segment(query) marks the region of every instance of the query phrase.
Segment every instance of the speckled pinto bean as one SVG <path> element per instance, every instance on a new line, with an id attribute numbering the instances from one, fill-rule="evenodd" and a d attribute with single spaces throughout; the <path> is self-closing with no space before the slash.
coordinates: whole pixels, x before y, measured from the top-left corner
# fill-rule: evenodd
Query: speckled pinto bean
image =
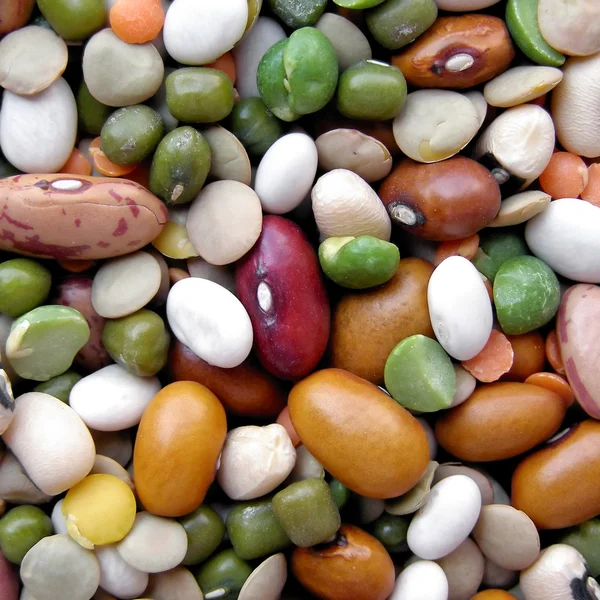
<path id="1" fill-rule="evenodd" d="M 51 174 L 27 174 L 0 180 L 0 249 L 30 256 L 57 259 L 100 259 L 118 256 L 132 252 L 146 245 L 159 235 L 168 219 L 168 213 L 162 202 L 143 187 L 134 182 L 122 179 Z"/>

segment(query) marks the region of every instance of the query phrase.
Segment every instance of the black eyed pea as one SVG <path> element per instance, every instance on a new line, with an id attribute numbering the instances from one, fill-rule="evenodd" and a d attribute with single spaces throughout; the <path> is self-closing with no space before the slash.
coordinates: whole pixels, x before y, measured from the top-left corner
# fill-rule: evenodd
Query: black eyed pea
<path id="1" fill-rule="evenodd" d="M 152 153 L 164 135 L 165 128 L 162 118 L 156 111 L 145 105 L 136 105 L 119 109 L 110 116 L 102 128 L 101 135 L 101 148 L 109 160 L 115 164 L 121 166 L 135 165 L 141 162 Z"/>

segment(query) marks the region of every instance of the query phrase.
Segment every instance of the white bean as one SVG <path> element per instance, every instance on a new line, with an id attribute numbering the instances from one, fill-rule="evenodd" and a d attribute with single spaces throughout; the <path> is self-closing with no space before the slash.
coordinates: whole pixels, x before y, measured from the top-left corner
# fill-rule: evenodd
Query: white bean
<path id="1" fill-rule="evenodd" d="M 445 574 L 442 568 L 434 562 L 429 561 L 419 560 L 409 565 L 401 572 L 396 581 L 395 587 L 389 600 L 448 600 L 448 582 Z"/>

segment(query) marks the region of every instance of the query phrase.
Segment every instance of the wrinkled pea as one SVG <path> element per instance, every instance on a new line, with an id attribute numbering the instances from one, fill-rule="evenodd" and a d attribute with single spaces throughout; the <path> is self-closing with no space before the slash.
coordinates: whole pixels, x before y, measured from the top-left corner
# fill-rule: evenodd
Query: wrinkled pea
<path id="1" fill-rule="evenodd" d="M 493 282 L 498 271 L 505 262 L 513 258 L 524 255 L 528 253 L 527 247 L 522 236 L 515 232 L 504 228 L 502 231 L 492 232 L 487 232 L 480 237 L 480 246 L 472 261 L 477 268 L 479 272 L 486 276 L 489 281 Z"/>
<path id="2" fill-rule="evenodd" d="M 327 4 L 327 0 L 269 0 L 269 4 L 273 12 L 284 24 L 293 29 L 298 29 L 307 26 L 311 26 L 315 24 L 324 11 Z"/>

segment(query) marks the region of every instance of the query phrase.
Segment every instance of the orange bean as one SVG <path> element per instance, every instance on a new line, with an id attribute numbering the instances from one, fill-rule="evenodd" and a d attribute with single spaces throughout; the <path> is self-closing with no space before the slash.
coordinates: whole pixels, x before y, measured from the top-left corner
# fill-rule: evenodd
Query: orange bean
<path id="1" fill-rule="evenodd" d="M 556 330 L 552 330 L 547 336 L 545 344 L 545 349 L 547 360 L 555 371 L 560 375 L 565 375 L 565 370 L 558 342 Z"/>
<path id="2" fill-rule="evenodd" d="M 552 156 L 549 163 L 546 168 L 539 177 L 539 182 L 543 191 L 550 195 L 553 199 L 562 198 L 578 198 L 585 188 L 588 182 L 588 170 L 586 165 L 582 158 L 574 154 L 567 152 L 555 152 Z"/>
<path id="3" fill-rule="evenodd" d="M 521 335 L 507 336 L 513 348 L 514 356 L 513 365 L 507 374 L 503 378 L 504 380 L 517 381 L 523 382 L 529 376 L 540 371 L 544 368 L 546 360 L 545 347 L 545 340 L 537 330 L 529 333 Z"/>
<path id="4" fill-rule="evenodd" d="M 183 279 L 189 278 L 190 277 L 189 273 L 182 269 L 178 268 L 170 268 L 168 271 L 171 284 L 174 284 Z"/>
<path id="5" fill-rule="evenodd" d="M 66 174 L 89 176 L 92 174 L 92 165 L 85 155 L 78 149 L 74 148 L 68 160 L 59 172 Z"/>
<path id="6" fill-rule="evenodd" d="M 231 81 L 233 85 L 235 85 L 236 79 L 236 68 L 233 56 L 231 52 L 226 52 L 212 63 L 204 66 L 208 68 L 213 68 L 221 71 L 227 75 Z"/>
<path id="7" fill-rule="evenodd" d="M 588 168 L 588 182 L 585 188 L 580 195 L 581 199 L 585 200 L 595 205 L 600 207 L 600 163 L 590 164 Z"/>
<path id="8" fill-rule="evenodd" d="M 276 423 L 282 425 L 286 430 L 295 448 L 302 444 L 300 438 L 295 429 L 292 423 L 290 418 L 288 406 L 285 406 L 277 418 Z"/>
<path id="9" fill-rule="evenodd" d="M 102 174 L 109 177 L 122 177 L 130 173 L 136 169 L 137 165 L 125 166 L 120 166 L 116 165 L 109 160 L 101 149 L 100 145 L 101 141 L 101 137 L 96 137 L 91 143 L 89 147 L 89 152 L 95 167 Z"/>
<path id="10" fill-rule="evenodd" d="M 81 273 L 86 271 L 90 269 L 95 265 L 95 261 L 87 260 L 59 260 L 58 263 L 62 268 L 69 272 L 74 273 Z"/>
<path id="11" fill-rule="evenodd" d="M 463 367 L 480 382 L 488 383 L 497 381 L 503 375 L 511 369 L 514 358 L 514 354 L 512 346 L 507 337 L 500 331 L 493 329 L 486 345 L 481 352 L 472 359 L 462 362 Z"/>
<path id="12" fill-rule="evenodd" d="M 160 0 L 117 0 L 110 10 L 109 16 L 111 28 L 120 39 L 131 44 L 143 44 L 152 41 L 160 32 L 164 24 L 165 14 Z"/>
<path id="13" fill-rule="evenodd" d="M 574 395 L 567 381 L 562 377 L 554 373 L 544 372 L 539 372 L 529 376 L 525 381 L 525 383 L 539 386 L 554 392 L 560 396 L 568 408 L 574 403 L 575 399 Z"/>
<path id="14" fill-rule="evenodd" d="M 461 256 L 471 260 L 475 255 L 479 246 L 479 237 L 476 233 L 472 235 L 461 239 L 443 242 L 439 244 L 436 250 L 434 258 L 434 266 L 437 266 L 447 258 L 453 256 Z"/>
<path id="15" fill-rule="evenodd" d="M 472 596 L 470 600 L 517 600 L 515 596 L 504 590 L 498 589 L 490 589 L 479 592 L 474 596 Z"/>

